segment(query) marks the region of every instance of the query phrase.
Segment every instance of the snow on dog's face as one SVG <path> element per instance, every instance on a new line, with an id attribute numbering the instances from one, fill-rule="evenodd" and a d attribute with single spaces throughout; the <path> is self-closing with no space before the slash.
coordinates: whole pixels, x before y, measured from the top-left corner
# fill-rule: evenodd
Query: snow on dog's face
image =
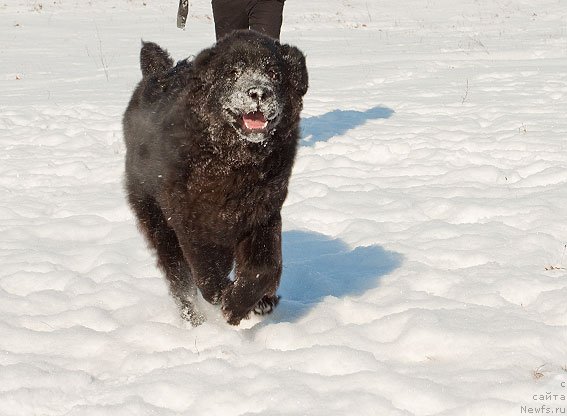
<path id="1" fill-rule="evenodd" d="M 203 115 L 208 116 L 213 131 L 216 127 L 224 130 L 227 125 L 235 132 L 239 139 L 255 143 L 261 143 L 271 138 L 282 122 L 284 115 L 290 113 L 290 117 L 300 114 L 293 107 L 301 107 L 301 99 L 307 88 L 307 74 L 303 54 L 296 48 L 280 44 L 275 40 L 251 31 L 238 31 L 219 41 L 213 48 L 204 51 L 196 57 L 194 62 L 196 71 L 204 86 L 206 104 L 202 111 Z"/>
<path id="2" fill-rule="evenodd" d="M 223 107 L 224 115 L 241 138 L 253 142 L 261 142 L 270 136 L 279 123 L 281 117 L 283 104 L 280 98 L 281 90 L 279 81 L 280 75 L 277 67 L 266 70 L 251 68 L 242 61 L 232 67 L 231 79 L 225 84 L 227 89 L 222 92 L 221 103 Z"/>

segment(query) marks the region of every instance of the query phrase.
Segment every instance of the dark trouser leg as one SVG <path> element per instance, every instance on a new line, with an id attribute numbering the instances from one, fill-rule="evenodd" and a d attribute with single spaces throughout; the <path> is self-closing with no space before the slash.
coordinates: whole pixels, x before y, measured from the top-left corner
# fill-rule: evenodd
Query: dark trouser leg
<path id="1" fill-rule="evenodd" d="M 282 268 L 281 245 L 281 219 L 279 214 L 268 223 L 254 230 L 251 235 L 238 244 L 236 251 L 236 279 L 234 283 L 227 286 L 223 294 L 222 309 L 229 324 L 236 325 L 254 309 L 258 309 L 257 313 L 269 313 L 277 303 L 276 291 L 279 284 Z"/>
<path id="2" fill-rule="evenodd" d="M 248 14 L 246 6 L 247 4 L 245 0 L 212 0 L 212 7 L 215 26 L 216 39 L 218 40 L 235 30 L 242 29 L 248 29 L 249 25 Z"/>
<path id="3" fill-rule="evenodd" d="M 279 40 L 282 22 L 283 8 L 284 4 L 283 0 L 259 0 L 252 2 L 255 4 L 250 11 L 249 18 L 249 22 L 250 28 L 273 38 Z"/>

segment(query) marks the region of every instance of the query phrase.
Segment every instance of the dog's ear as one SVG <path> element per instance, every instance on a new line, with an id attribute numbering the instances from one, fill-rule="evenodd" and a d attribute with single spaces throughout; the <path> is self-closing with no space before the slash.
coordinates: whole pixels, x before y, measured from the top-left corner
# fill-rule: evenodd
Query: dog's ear
<path id="1" fill-rule="evenodd" d="M 290 81 L 292 88 L 302 96 L 306 94 L 308 87 L 308 76 L 305 57 L 303 53 L 297 48 L 289 45 L 284 44 L 280 46 L 284 59 L 288 65 L 290 77 Z"/>
<path id="2" fill-rule="evenodd" d="M 195 77 L 199 79 L 202 82 L 206 83 L 212 81 L 209 79 L 213 73 L 210 69 L 210 63 L 216 55 L 216 47 L 212 47 L 204 50 L 199 53 L 195 58 L 193 62 L 193 66 L 195 70 Z"/>
<path id="3" fill-rule="evenodd" d="M 141 70 L 144 78 L 151 75 L 161 74 L 173 67 L 173 61 L 168 52 L 155 43 L 151 42 L 142 42 L 142 47 L 140 53 L 140 58 Z"/>

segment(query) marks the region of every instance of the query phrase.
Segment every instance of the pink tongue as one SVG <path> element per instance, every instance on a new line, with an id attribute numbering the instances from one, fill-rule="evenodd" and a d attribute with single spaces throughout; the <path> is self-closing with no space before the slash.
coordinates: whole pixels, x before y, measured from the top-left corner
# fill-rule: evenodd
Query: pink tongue
<path id="1" fill-rule="evenodd" d="M 266 127 L 267 123 L 263 113 L 259 111 L 255 111 L 257 112 L 250 113 L 243 115 L 243 120 L 244 124 L 248 129 L 253 130 L 262 129 Z"/>

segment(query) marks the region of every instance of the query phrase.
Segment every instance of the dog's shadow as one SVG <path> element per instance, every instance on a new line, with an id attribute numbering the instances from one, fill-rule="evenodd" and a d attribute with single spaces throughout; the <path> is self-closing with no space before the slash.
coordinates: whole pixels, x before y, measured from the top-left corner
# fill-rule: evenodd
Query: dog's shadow
<path id="1" fill-rule="evenodd" d="M 327 296 L 339 297 L 361 295 L 366 291 L 377 286 L 380 278 L 390 273 L 401 265 L 403 257 L 398 253 L 387 251 L 376 245 L 351 249 L 343 241 L 312 232 L 291 231 L 283 233 L 282 250 L 283 250 L 284 266 L 281 283 L 278 293 L 283 297 L 273 314 L 265 318 L 261 324 L 296 321 L 306 314 Z"/>
<path id="2" fill-rule="evenodd" d="M 341 110 L 337 109 L 319 116 L 302 118 L 301 125 L 301 146 L 311 147 L 318 142 L 324 142 L 335 136 L 341 135 L 352 129 L 364 124 L 369 120 L 384 119 L 390 118 L 394 114 L 394 110 L 386 107 L 382 107 L 376 106 L 365 111 L 347 110 Z"/>

